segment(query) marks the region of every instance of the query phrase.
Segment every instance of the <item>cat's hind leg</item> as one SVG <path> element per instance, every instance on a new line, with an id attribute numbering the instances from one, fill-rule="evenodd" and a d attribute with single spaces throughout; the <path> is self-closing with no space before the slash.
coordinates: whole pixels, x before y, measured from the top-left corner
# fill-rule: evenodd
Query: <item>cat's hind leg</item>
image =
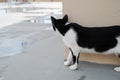
<path id="1" fill-rule="evenodd" d="M 115 67 L 114 70 L 118 72 L 120 72 L 120 65 L 119 67 Z M 116 53 L 118 54 L 115 54 L 116 56 L 120 58 L 120 54 Z"/>
<path id="2" fill-rule="evenodd" d="M 78 67 L 78 62 L 79 54 L 79 50 L 77 49 L 71 49 L 70 47 L 71 54 L 72 52 L 73 64 L 70 66 L 68 67 L 72 70 L 76 70 Z"/>
<path id="3" fill-rule="evenodd" d="M 118 72 L 120 72 L 120 67 L 115 67 L 114 70 Z M 116 53 L 115 55 L 120 58 L 120 54 Z"/>
<path id="4" fill-rule="evenodd" d="M 115 67 L 114 69 L 115 71 L 120 72 L 120 67 Z"/>
<path id="5" fill-rule="evenodd" d="M 70 47 L 69 50 L 68 56 L 66 61 L 64 61 L 64 65 L 67 66 L 68 66 L 72 63 L 73 59 L 72 54 L 70 50 Z"/>

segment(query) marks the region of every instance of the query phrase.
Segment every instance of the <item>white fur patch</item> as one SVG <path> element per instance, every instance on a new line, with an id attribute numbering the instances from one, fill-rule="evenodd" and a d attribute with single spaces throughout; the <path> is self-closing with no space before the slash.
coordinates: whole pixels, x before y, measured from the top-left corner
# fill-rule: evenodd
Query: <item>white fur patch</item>
<path id="1" fill-rule="evenodd" d="M 115 71 L 120 72 L 120 67 L 115 67 L 114 69 Z"/>
<path id="2" fill-rule="evenodd" d="M 63 40 L 67 46 L 71 48 L 74 47 L 78 48 L 79 47 L 77 43 L 76 42 L 77 37 L 75 31 L 72 29 L 70 29 L 65 35 L 64 37 L 63 35 Z"/>
<path id="3" fill-rule="evenodd" d="M 78 67 L 77 63 L 75 63 L 75 64 L 68 67 L 72 70 L 76 70 Z"/>
<path id="4" fill-rule="evenodd" d="M 66 66 L 69 66 L 70 64 L 70 62 L 68 61 L 64 61 L 64 65 Z"/>
<path id="5" fill-rule="evenodd" d="M 64 25 L 68 25 L 69 23 L 68 22 Z"/>

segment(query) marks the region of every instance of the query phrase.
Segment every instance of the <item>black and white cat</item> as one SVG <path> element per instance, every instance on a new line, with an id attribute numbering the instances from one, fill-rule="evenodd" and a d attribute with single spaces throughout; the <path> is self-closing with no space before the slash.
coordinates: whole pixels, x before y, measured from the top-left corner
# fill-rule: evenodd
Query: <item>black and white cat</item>
<path id="1" fill-rule="evenodd" d="M 70 69 L 72 70 L 76 70 L 78 65 L 78 60 L 80 53 L 80 52 L 97 53 L 95 54 L 99 53 L 108 54 L 113 54 L 113 53 L 119 56 L 120 58 L 120 27 L 119 25 L 103 27 L 94 27 L 90 28 L 88 27 L 84 27 L 78 24 L 74 23 L 68 23 L 68 16 L 66 15 L 62 18 L 64 19 L 57 19 L 51 16 L 51 19 L 54 31 L 59 32 L 59 33 L 62 37 L 63 40 L 69 49 L 69 54 L 67 59 L 64 63 L 64 65 L 69 66 Z M 120 71 L 120 67 L 115 67 L 117 68 L 113 68 L 115 69 L 113 70 Z M 70 64 L 73 63 L 72 65 Z"/>

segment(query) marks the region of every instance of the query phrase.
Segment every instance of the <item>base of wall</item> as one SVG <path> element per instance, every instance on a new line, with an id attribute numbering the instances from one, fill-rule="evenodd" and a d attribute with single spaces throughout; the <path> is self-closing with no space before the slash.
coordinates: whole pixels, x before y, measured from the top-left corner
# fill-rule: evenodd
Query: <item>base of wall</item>
<path id="1" fill-rule="evenodd" d="M 81 53 L 79 59 L 79 61 L 84 61 L 96 63 L 103 64 L 107 64 L 120 65 L 120 58 L 119 58 L 115 55 L 111 55 L 97 54 L 91 54 L 85 53 Z M 65 47 L 64 50 L 65 48 L 64 53 L 64 59 L 66 60 L 68 53 L 68 49 L 65 45 Z"/>

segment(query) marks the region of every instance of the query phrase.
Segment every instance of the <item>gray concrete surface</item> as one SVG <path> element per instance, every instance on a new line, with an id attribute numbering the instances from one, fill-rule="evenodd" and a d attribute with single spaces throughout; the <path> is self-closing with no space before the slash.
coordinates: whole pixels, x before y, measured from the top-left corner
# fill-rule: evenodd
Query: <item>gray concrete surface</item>
<path id="1" fill-rule="evenodd" d="M 52 26 L 48 24 L 42 25 L 38 23 L 23 22 L 21 23 L 9 26 L 7 29 L 12 30 L 5 34 L 13 34 L 15 35 L 11 37 L 15 37 L 20 35 L 29 33 L 34 31 L 35 32 L 40 32 L 34 36 L 30 37 L 32 38 L 29 38 L 33 40 L 33 44 L 26 47 L 23 53 L 15 56 L 3 58 L 0 62 L 4 61 L 4 63 L 0 63 L 8 66 L 2 74 L 3 80 L 120 80 L 120 73 L 114 71 L 113 68 L 116 66 L 112 65 L 105 65 L 92 63 L 86 62 L 79 62 L 79 66 L 78 70 L 74 71 L 71 71 L 67 66 L 66 68 L 63 64 L 64 60 L 63 51 L 63 43 L 61 39 L 54 31 L 50 29 L 48 30 L 44 30 L 45 28 L 49 28 Z M 18 34 L 15 34 L 16 33 Z"/>

